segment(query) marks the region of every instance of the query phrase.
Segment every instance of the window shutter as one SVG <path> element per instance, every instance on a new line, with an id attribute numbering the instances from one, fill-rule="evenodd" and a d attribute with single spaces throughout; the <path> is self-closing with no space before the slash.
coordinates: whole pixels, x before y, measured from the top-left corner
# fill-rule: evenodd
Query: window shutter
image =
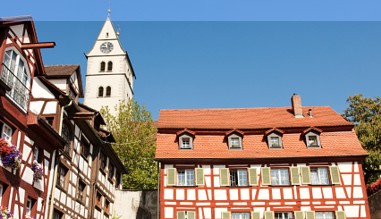
<path id="1" fill-rule="evenodd" d="M 274 219 L 274 212 L 272 211 L 265 211 L 264 214 L 264 219 Z"/>
<path id="2" fill-rule="evenodd" d="M 346 216 L 344 211 L 336 211 L 336 219 L 346 219 Z"/>
<path id="3" fill-rule="evenodd" d="M 338 167 L 336 166 L 330 166 L 330 172 L 331 180 L 332 184 L 341 184 L 340 180 L 340 176 Z"/>
<path id="4" fill-rule="evenodd" d="M 306 219 L 315 219 L 315 212 L 313 211 L 306 211 Z"/>
<path id="5" fill-rule="evenodd" d="M 252 219 L 261 219 L 260 216 L 260 212 L 252 212 Z"/>
<path id="6" fill-rule="evenodd" d="M 220 168 L 220 186 L 229 186 L 229 169 L 227 168 Z"/>
<path id="7" fill-rule="evenodd" d="M 291 179 L 292 186 L 293 185 L 300 185 L 299 170 L 299 168 L 297 167 L 290 167 Z"/>
<path id="8" fill-rule="evenodd" d="M 229 212 L 222 212 L 221 219 L 230 219 L 231 217 L 231 213 Z"/>
<path id="9" fill-rule="evenodd" d="M 271 171 L 270 167 L 261 167 L 261 171 L 262 185 L 271 185 Z"/>
<path id="10" fill-rule="evenodd" d="M 249 185 L 256 186 L 258 185 L 257 173 L 257 169 L 255 168 L 249 168 Z"/>
<path id="11" fill-rule="evenodd" d="M 187 219 L 195 219 L 196 217 L 195 216 L 195 212 L 193 211 L 187 211 Z"/>
<path id="12" fill-rule="evenodd" d="M 197 186 L 203 186 L 204 184 L 204 175 L 203 168 L 195 168 L 196 178 L 196 182 L 195 182 Z"/>
<path id="13" fill-rule="evenodd" d="M 308 166 L 302 166 L 304 167 L 300 167 L 302 179 L 302 184 L 311 184 L 310 169 L 310 167 Z"/>
<path id="14" fill-rule="evenodd" d="M 177 212 L 177 219 L 185 219 L 185 212 L 184 211 L 181 211 Z"/>
<path id="15" fill-rule="evenodd" d="M 176 184 L 175 177 L 176 173 L 176 169 L 174 168 L 167 168 L 167 185 L 170 186 L 174 186 Z"/>
<path id="16" fill-rule="evenodd" d="M 304 219 L 304 215 L 303 211 L 295 211 L 294 214 L 295 219 Z"/>

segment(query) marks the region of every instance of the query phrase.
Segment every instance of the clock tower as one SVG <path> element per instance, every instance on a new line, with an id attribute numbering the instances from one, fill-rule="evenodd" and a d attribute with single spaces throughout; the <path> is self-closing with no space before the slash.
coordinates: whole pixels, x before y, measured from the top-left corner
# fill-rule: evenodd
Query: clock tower
<path id="1" fill-rule="evenodd" d="M 135 76 L 129 57 L 126 51 L 123 49 L 119 40 L 119 33 L 115 31 L 109 16 L 108 16 L 96 40 L 92 49 L 86 54 L 87 62 L 86 84 L 84 104 L 99 111 L 102 106 L 108 106 L 112 114 L 116 114 L 114 107 L 121 101 L 125 101 L 130 100 L 133 96 L 133 84 Z"/>

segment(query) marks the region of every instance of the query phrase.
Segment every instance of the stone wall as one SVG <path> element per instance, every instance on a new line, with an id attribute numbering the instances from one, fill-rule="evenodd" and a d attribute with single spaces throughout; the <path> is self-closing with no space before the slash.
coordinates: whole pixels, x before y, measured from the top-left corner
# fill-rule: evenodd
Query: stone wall
<path id="1" fill-rule="evenodd" d="M 158 219 L 158 194 L 157 190 L 145 190 L 141 191 L 121 190 L 117 190 L 115 193 L 115 202 L 113 212 L 113 216 L 117 216 L 114 218 L 123 219 Z"/>
<path id="2" fill-rule="evenodd" d="M 381 191 L 379 191 L 375 193 L 368 197 L 370 213 L 371 215 L 371 219 L 380 219 L 381 217 Z"/>

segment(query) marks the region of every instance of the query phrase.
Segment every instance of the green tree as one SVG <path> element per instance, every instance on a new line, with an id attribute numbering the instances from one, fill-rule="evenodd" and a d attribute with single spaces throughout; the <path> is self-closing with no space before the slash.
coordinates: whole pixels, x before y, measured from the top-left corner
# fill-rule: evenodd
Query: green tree
<path id="1" fill-rule="evenodd" d="M 361 94 L 356 94 L 358 95 L 350 96 L 347 100 L 349 107 L 345 111 L 343 116 L 349 121 L 355 123 L 355 130 L 358 137 L 364 148 L 368 151 L 369 155 L 366 159 L 363 167 L 365 178 L 365 182 L 369 184 L 373 182 L 379 178 L 381 173 L 381 167 L 380 169 L 381 161 L 381 97 L 370 98 L 366 98 Z"/>
<path id="2" fill-rule="evenodd" d="M 107 126 L 107 130 L 112 133 L 116 141 L 113 147 L 128 172 L 128 174 L 123 175 L 123 188 L 128 189 L 156 189 L 158 180 L 157 164 L 154 159 L 155 155 L 155 135 L 157 131 L 150 113 L 144 106 L 140 106 L 136 100 L 131 100 L 127 102 L 121 102 L 114 108 L 117 112 L 116 115 L 112 115 L 108 107 L 102 108 L 101 112 L 105 119 Z"/>

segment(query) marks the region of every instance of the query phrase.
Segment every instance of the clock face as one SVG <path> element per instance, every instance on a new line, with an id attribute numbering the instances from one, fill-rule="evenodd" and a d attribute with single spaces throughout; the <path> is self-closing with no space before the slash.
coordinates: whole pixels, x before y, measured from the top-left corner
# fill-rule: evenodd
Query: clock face
<path id="1" fill-rule="evenodd" d="M 113 44 L 110 42 L 106 42 L 102 43 L 100 47 L 100 51 L 104 53 L 108 53 L 112 51 L 113 49 Z"/>

